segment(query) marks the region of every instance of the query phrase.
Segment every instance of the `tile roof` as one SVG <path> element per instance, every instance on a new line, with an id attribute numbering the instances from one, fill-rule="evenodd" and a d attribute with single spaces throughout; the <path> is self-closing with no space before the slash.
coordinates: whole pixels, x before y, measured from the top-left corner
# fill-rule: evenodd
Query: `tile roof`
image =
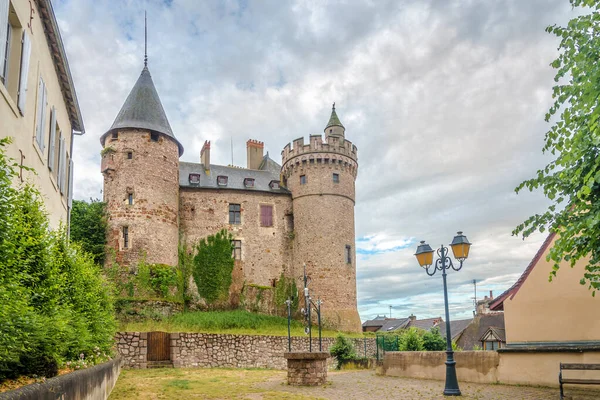
<path id="1" fill-rule="evenodd" d="M 493 313 L 477 315 L 467 327 L 457 341 L 458 345 L 465 350 L 472 350 L 475 345 L 481 346 L 481 337 L 493 326 L 499 333 L 499 330 L 504 330 L 505 326 L 504 319 L 504 313 L 500 312 L 495 312 Z"/>
<path id="2" fill-rule="evenodd" d="M 206 171 L 203 164 L 186 162 L 179 162 L 179 183 L 181 187 L 200 189 L 237 190 L 242 190 L 258 192 L 264 192 L 285 194 L 289 195 L 290 191 L 280 186 L 277 188 L 272 188 L 270 184 L 273 181 L 279 181 L 279 174 L 269 170 L 254 170 L 228 166 L 224 166 L 211 164 L 209 172 Z M 228 176 L 228 181 L 226 186 L 221 186 L 217 184 L 217 176 Z M 189 177 L 190 174 L 196 174 L 200 175 L 200 180 L 199 184 L 191 184 Z M 243 181 L 247 178 L 254 178 L 254 187 L 246 187 Z"/>
<path id="3" fill-rule="evenodd" d="M 408 324 L 409 320 L 409 318 L 403 318 L 401 319 L 387 319 L 385 322 L 377 332 L 390 332 L 395 331 L 399 329 L 405 328 Z"/>
<path id="4" fill-rule="evenodd" d="M 436 317 L 438 318 L 433 318 L 418 320 L 413 320 L 408 323 L 407 328 L 414 327 L 425 330 L 429 330 L 434 327 L 434 326 L 439 326 L 439 324 L 443 324 L 443 321 L 441 317 Z M 436 321 L 438 324 L 436 325 Z"/>
<path id="5" fill-rule="evenodd" d="M 503 302 L 508 296 L 512 299 L 516 294 L 531 272 L 540 259 L 547 249 L 554 238 L 556 234 L 551 232 L 547 237 L 525 270 L 515 283 L 507 290 L 493 300 L 489 305 L 489 309 L 493 311 L 504 311 Z"/>
<path id="6" fill-rule="evenodd" d="M 495 327 L 493 326 L 488 328 L 482 335 L 478 341 L 482 341 L 488 333 L 489 332 L 491 332 L 498 340 L 502 342 L 506 342 L 505 332 L 504 328 Z"/>
<path id="7" fill-rule="evenodd" d="M 384 322 L 389 318 L 382 316 L 377 315 L 377 317 L 371 320 L 369 320 L 365 321 L 362 325 L 364 327 L 372 327 L 383 326 Z"/>
<path id="8" fill-rule="evenodd" d="M 344 127 L 339 119 L 335 110 L 335 103 L 333 104 L 331 116 L 325 129 L 326 129 L 332 126 L 339 126 L 343 128 L 345 128 Z"/>

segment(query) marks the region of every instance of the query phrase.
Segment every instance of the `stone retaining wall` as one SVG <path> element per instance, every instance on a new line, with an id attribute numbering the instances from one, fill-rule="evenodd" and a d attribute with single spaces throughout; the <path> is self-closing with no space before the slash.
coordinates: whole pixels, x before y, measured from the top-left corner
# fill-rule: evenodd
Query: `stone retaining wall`
<path id="1" fill-rule="evenodd" d="M 120 372 L 121 359 L 118 356 L 116 359 L 82 370 L 75 371 L 70 373 L 52 378 L 42 383 L 34 383 L 9 392 L 0 393 L 0 400 L 46 400 L 67 399 L 90 400 L 104 400 L 108 398 L 116 382 Z"/>
<path id="2" fill-rule="evenodd" d="M 170 337 L 171 353 L 171 360 L 175 367 L 221 367 L 286 369 L 286 361 L 283 357 L 283 353 L 288 351 L 288 337 L 272 336 L 221 334 L 193 333 L 171 333 Z M 121 332 L 116 335 L 118 353 L 123 357 L 125 367 L 134 368 L 147 368 L 147 332 Z M 375 338 L 352 338 L 351 340 L 359 357 L 374 357 L 376 353 L 376 345 Z M 292 351 L 309 351 L 308 337 L 292 337 Z M 336 338 L 322 338 L 323 351 L 328 351 L 334 343 Z M 312 351 L 319 351 L 318 337 L 312 339 Z M 328 358 L 328 365 L 333 366 L 336 359 Z"/>

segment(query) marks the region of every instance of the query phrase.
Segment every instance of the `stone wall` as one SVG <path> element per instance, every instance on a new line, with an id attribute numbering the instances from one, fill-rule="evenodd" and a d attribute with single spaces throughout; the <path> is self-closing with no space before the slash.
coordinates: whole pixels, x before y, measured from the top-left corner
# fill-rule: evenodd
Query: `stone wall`
<path id="1" fill-rule="evenodd" d="M 0 400 L 46 400 L 67 399 L 90 400 L 104 400 L 108 398 L 120 374 L 121 362 L 120 358 L 119 358 L 82 370 L 75 371 L 70 373 L 52 378 L 42 383 L 36 383 L 25 386 L 15 390 L 0 393 Z"/>
<path id="2" fill-rule="evenodd" d="M 286 361 L 283 357 L 283 353 L 288 351 L 288 337 L 249 335 L 211 334 L 203 333 L 171 333 L 171 360 L 175 367 L 223 367 L 246 368 L 265 368 L 286 369 Z M 141 332 L 121 332 L 116 335 L 118 353 L 123 357 L 123 366 L 131 368 L 146 368 L 147 342 L 147 333 Z M 351 340 L 358 356 L 374 357 L 376 353 L 376 347 L 375 338 L 352 338 Z M 292 351 L 309 351 L 308 337 L 292 337 Z M 323 351 L 327 351 L 335 343 L 335 338 L 322 338 Z M 319 351 L 318 337 L 312 339 L 312 351 Z M 335 359 L 329 357 L 328 362 L 329 367 L 335 366 Z"/>

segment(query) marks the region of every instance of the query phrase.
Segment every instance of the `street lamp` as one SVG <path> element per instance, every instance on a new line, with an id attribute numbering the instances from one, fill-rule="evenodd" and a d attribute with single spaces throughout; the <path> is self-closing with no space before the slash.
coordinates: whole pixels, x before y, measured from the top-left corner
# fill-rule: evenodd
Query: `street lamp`
<path id="1" fill-rule="evenodd" d="M 424 268 L 429 276 L 433 276 L 438 270 L 442 272 L 444 293 L 446 324 L 447 358 L 446 363 L 446 377 L 445 388 L 443 394 L 447 396 L 460 396 L 461 394 L 458 384 L 455 363 L 453 356 L 449 314 L 446 275 L 446 270 L 451 268 L 458 272 L 462 268 L 463 262 L 467 259 L 471 244 L 460 230 L 452 241 L 450 245 L 455 258 L 460 264 L 457 269 L 453 264 L 451 259 L 448 255 L 448 248 L 443 245 L 437 250 L 437 254 L 438 258 L 433 263 L 433 250 L 425 241 L 421 241 L 415 254 L 420 266 Z"/>

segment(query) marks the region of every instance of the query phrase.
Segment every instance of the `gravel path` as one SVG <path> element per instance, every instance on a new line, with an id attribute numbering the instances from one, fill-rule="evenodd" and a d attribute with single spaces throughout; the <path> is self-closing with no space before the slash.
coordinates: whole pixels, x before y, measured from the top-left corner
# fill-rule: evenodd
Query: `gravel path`
<path id="1" fill-rule="evenodd" d="M 316 399 L 339 400 L 369 400 L 392 399 L 448 399 L 442 395 L 444 387 L 444 382 L 440 381 L 378 376 L 372 371 L 351 371 L 347 372 L 328 372 L 328 384 L 323 387 L 291 387 L 286 384 L 285 375 L 276 375 L 264 382 L 257 384 L 256 387 L 275 392 L 284 392 L 306 396 Z M 495 400 L 508 399 L 512 400 L 547 399 L 559 399 L 559 388 L 546 388 L 500 385 L 492 385 L 468 383 L 459 383 L 463 399 Z M 571 386 L 565 388 L 565 398 L 571 400 L 600 400 L 600 387 L 588 388 L 581 386 L 577 387 Z"/>

